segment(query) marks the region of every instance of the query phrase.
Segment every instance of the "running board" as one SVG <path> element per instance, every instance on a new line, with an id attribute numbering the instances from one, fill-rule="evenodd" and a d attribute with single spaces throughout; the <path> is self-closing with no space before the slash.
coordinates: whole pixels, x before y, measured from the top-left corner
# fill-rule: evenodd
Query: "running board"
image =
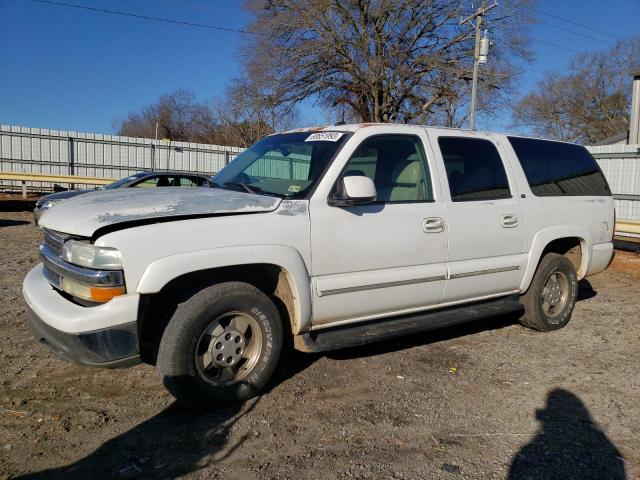
<path id="1" fill-rule="evenodd" d="M 520 312 L 524 309 L 519 302 L 519 295 L 511 296 L 488 300 L 410 315 L 390 317 L 379 320 L 363 322 L 308 332 L 294 336 L 294 346 L 296 350 L 307 352 L 321 352 L 363 345 L 375 342 L 412 334 L 416 334 L 432 330 L 506 314 Z"/>

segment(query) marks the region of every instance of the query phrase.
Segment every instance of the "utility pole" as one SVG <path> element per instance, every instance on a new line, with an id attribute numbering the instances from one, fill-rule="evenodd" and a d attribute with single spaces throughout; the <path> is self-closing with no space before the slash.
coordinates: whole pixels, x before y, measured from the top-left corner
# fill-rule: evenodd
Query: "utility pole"
<path id="1" fill-rule="evenodd" d="M 491 5 L 486 6 L 486 0 L 483 0 L 482 6 L 477 9 L 476 13 L 460 21 L 460 25 L 463 25 L 475 19 L 475 37 L 474 60 L 472 84 L 472 93 L 470 113 L 470 129 L 475 130 L 475 114 L 477 99 L 477 83 L 478 71 L 481 55 L 480 47 L 481 41 L 481 28 L 484 15 L 493 8 L 497 7 L 498 3 L 497 1 Z M 486 51 L 485 53 L 485 60 L 486 58 Z"/>

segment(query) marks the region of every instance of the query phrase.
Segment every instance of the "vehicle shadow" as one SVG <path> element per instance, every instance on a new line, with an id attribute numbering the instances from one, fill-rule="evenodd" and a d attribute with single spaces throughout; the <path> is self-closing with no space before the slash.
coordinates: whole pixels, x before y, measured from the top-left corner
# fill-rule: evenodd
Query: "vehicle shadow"
<path id="1" fill-rule="evenodd" d="M 578 284 L 578 289 L 577 302 L 590 299 L 597 295 L 597 291 L 593 289 L 591 283 L 586 279 L 581 279 Z"/>
<path id="2" fill-rule="evenodd" d="M 152 477 L 175 478 L 194 472 L 223 460 L 248 439 L 246 435 L 229 444 L 230 431 L 238 420 L 250 414 L 260 401 L 258 397 L 245 403 L 211 411 L 201 411 L 190 409 L 174 403 L 158 414 L 103 444 L 91 454 L 67 466 L 24 475 L 19 479 L 39 479 L 63 477 L 67 480 L 94 478 L 147 478 Z M 308 368 L 322 356 L 337 360 L 375 356 L 418 346 L 422 346 L 491 330 L 505 328 L 518 322 L 519 314 L 509 314 L 440 329 L 387 341 L 320 354 L 299 353 L 287 347 L 272 378 L 265 389 L 264 394 Z M 576 404 L 582 405 L 578 399 L 567 407 L 562 400 L 567 396 L 560 394 L 553 397 L 546 411 L 560 408 L 566 414 L 572 409 L 577 423 L 590 416 L 583 406 L 582 414 Z M 585 299 L 595 293 L 587 282 Z M 576 428 L 565 421 L 566 428 Z M 516 475 L 523 468 L 517 464 Z M 523 474 L 512 479 L 528 478 Z M 554 478 L 552 475 L 538 478 Z M 595 432 L 603 433 L 590 427 Z"/>
<path id="3" fill-rule="evenodd" d="M 508 480 L 542 479 L 584 480 L 593 479 L 626 480 L 627 476 L 622 455 L 594 421 L 585 405 L 577 396 L 564 389 L 555 389 L 548 394 L 545 409 L 536 411 L 536 419 L 541 422 L 540 428 L 531 442 L 521 448 L 515 456 L 509 469 Z"/>
<path id="4" fill-rule="evenodd" d="M 70 465 L 15 477 L 21 479 L 38 479 L 63 478 L 67 480 L 119 478 L 175 478 L 184 476 L 226 458 L 246 440 L 246 435 L 227 446 L 230 430 L 238 420 L 252 411 L 259 402 L 259 398 L 248 402 L 244 405 L 236 405 L 213 411 L 200 411 L 183 407 L 175 402 L 158 414 L 103 444 L 92 453 Z"/>
<path id="5" fill-rule="evenodd" d="M 0 228 L 5 227 L 18 226 L 31 224 L 31 222 L 23 220 L 2 219 L 0 219 Z"/>
<path id="6" fill-rule="evenodd" d="M 27 474 L 14 478 L 22 480 L 60 478 L 71 480 L 126 478 L 178 478 L 211 466 L 225 459 L 248 439 L 248 433 L 230 443 L 230 433 L 234 425 L 243 417 L 250 414 L 260 402 L 259 396 L 244 403 L 205 411 L 182 406 L 175 402 L 156 415 L 103 444 L 92 453 L 69 465 Z M 306 368 L 317 359 L 317 355 L 305 355 L 295 352 L 286 352 L 280 365 L 265 390 L 266 393 Z"/>
<path id="7" fill-rule="evenodd" d="M 28 211 L 32 211 L 35 207 L 36 200 L 0 200 L 0 211 L 5 212 L 13 212 Z"/>
<path id="8" fill-rule="evenodd" d="M 325 353 L 326 357 L 338 360 L 380 355 L 419 346 L 423 346 L 479 333 L 485 331 L 501 329 L 511 325 L 517 324 L 520 315 L 512 313 L 493 317 L 486 319 L 473 321 L 443 328 L 436 329 L 422 333 L 398 337 L 394 339 Z"/>

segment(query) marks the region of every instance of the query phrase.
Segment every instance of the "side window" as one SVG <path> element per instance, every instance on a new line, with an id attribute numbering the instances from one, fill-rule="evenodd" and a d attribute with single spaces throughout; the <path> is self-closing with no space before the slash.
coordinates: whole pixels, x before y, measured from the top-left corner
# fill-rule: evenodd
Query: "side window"
<path id="1" fill-rule="evenodd" d="M 176 185 L 176 186 L 185 187 L 197 187 L 201 185 L 201 181 L 199 184 L 197 181 L 195 177 L 178 177 L 177 179 L 178 181 Z"/>
<path id="2" fill-rule="evenodd" d="M 420 138 L 410 135 L 380 135 L 365 139 L 352 155 L 343 172 L 343 176 L 358 175 L 366 176 L 372 179 L 376 187 L 377 195 L 376 202 L 389 203 L 395 202 L 428 201 L 433 201 L 431 183 L 426 164 L 426 159 Z"/>
<path id="3" fill-rule="evenodd" d="M 133 187 L 138 188 L 153 188 L 162 185 L 159 185 L 159 180 L 165 177 L 159 177 L 155 176 L 157 177 L 150 177 L 143 180 L 133 185 Z"/>
<path id="4" fill-rule="evenodd" d="M 510 142 L 524 171 L 525 175 L 533 193 L 537 196 L 560 196 L 567 195 L 576 196 L 583 195 L 606 196 L 611 195 L 609 187 L 605 178 L 594 159 L 584 147 L 565 143 L 514 137 L 509 137 Z"/>
<path id="5" fill-rule="evenodd" d="M 458 137 L 440 137 L 438 141 L 445 165 L 452 201 L 468 201 L 510 198 L 511 194 L 505 169 L 498 151 L 493 143 L 487 140 Z"/>

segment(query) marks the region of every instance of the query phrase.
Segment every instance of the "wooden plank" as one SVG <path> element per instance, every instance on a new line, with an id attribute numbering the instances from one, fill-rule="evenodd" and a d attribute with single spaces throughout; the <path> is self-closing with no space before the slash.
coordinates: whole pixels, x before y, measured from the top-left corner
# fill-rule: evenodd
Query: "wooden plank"
<path id="1" fill-rule="evenodd" d="M 12 172 L 0 172 L 0 180 L 28 181 L 39 182 L 79 184 L 102 185 L 106 185 L 113 182 L 114 179 L 91 177 L 85 177 L 70 175 L 32 174 L 34 173 Z"/>

